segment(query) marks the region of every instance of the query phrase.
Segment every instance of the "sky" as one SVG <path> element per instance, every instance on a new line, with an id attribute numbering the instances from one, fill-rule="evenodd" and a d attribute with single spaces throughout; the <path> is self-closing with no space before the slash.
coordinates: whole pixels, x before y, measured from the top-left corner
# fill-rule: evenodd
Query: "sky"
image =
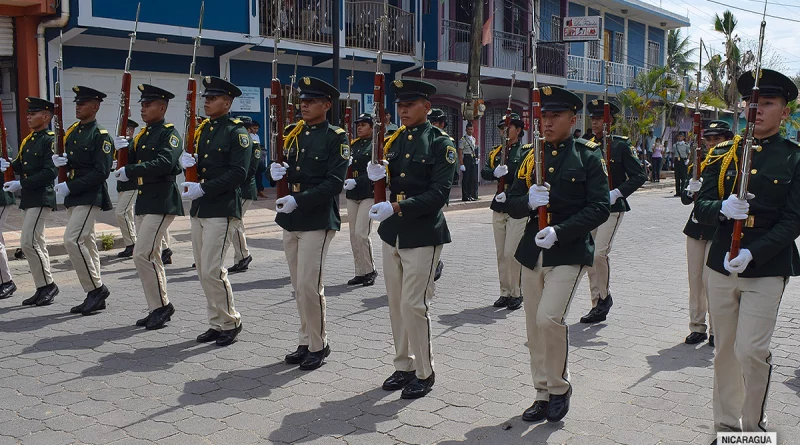
<path id="1" fill-rule="evenodd" d="M 700 37 L 708 49 L 718 53 L 724 53 L 724 37 L 713 29 L 713 19 L 716 13 L 721 16 L 726 9 L 730 9 L 738 21 L 735 32 L 744 40 L 758 40 L 761 18 L 764 6 L 764 0 L 714 0 L 725 4 L 726 6 L 707 0 L 642 0 L 682 16 L 688 16 L 692 27 L 683 29 L 684 36 L 688 31 L 693 47 L 698 48 Z M 800 37 L 797 32 L 800 27 L 800 0 L 768 0 L 767 14 L 788 19 L 788 20 L 771 17 L 766 17 L 765 45 L 782 56 L 784 68 L 783 73 L 790 76 L 800 73 Z M 759 11 L 755 14 L 741 10 Z"/>

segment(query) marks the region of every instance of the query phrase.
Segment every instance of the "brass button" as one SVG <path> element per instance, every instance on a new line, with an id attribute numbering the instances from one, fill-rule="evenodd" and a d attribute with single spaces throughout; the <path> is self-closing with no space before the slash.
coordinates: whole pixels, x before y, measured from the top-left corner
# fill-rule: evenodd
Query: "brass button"
<path id="1" fill-rule="evenodd" d="M 755 148 L 757 152 L 761 152 L 762 151 L 762 147 L 759 145 L 760 146 L 756 146 L 756 148 Z"/>
<path id="2" fill-rule="evenodd" d="M 757 173 L 757 169 L 752 169 L 750 173 L 752 174 L 756 174 Z"/>
<path id="3" fill-rule="evenodd" d="M 25 165 L 27 165 L 27 161 L 26 161 L 22 163 Z"/>
<path id="4" fill-rule="evenodd" d="M 215 130 L 214 129 L 213 125 L 212 128 L 211 126 L 209 130 L 211 131 Z"/>
<path id="5" fill-rule="evenodd" d="M 205 142 L 208 144 L 210 144 L 210 139 L 209 139 Z"/>
<path id="6" fill-rule="evenodd" d="M 421 162 L 424 163 L 427 161 L 424 159 L 422 159 Z"/>
<path id="7" fill-rule="evenodd" d="M 143 144 L 141 148 L 144 149 L 147 147 L 144 145 Z"/>
<path id="8" fill-rule="evenodd" d="M 202 172 L 206 172 L 207 170 L 208 169 L 204 168 L 203 167 Z"/>
<path id="9" fill-rule="evenodd" d="M 773 183 L 776 184 L 778 183 L 778 180 L 774 180 Z"/>
<path id="10" fill-rule="evenodd" d="M 74 154 L 71 150 L 70 153 L 70 155 L 73 155 Z"/>
<path id="11" fill-rule="evenodd" d="M 409 134 L 407 138 L 409 141 L 413 140 L 413 135 Z"/>
<path id="12" fill-rule="evenodd" d="M 319 159 L 318 156 L 315 156 L 315 160 L 318 160 Z"/>
<path id="13" fill-rule="evenodd" d="M 406 154 L 405 157 L 405 158 L 409 158 L 410 156 L 410 154 Z"/>
<path id="14" fill-rule="evenodd" d="M 547 170 L 551 173 L 552 173 L 556 170 L 552 167 L 551 167 Z"/>
<path id="15" fill-rule="evenodd" d="M 310 133 L 311 132 L 307 131 L 306 130 L 305 135 L 309 136 L 307 135 L 310 135 Z"/>
<path id="16" fill-rule="evenodd" d="M 571 181 L 574 182 L 577 180 L 575 178 L 571 178 Z"/>
<path id="17" fill-rule="evenodd" d="M 552 152 L 552 156 L 557 156 L 558 152 L 557 150 L 553 150 Z"/>
<path id="18" fill-rule="evenodd" d="M 218 148 L 218 151 L 221 151 L 221 148 Z"/>
<path id="19" fill-rule="evenodd" d="M 551 205 L 548 203 L 547 205 L 546 203 L 546 208 L 550 208 Z"/>
<path id="20" fill-rule="evenodd" d="M 305 149 L 301 149 L 300 152 L 303 153 L 305 152 Z"/>
<path id="21" fill-rule="evenodd" d="M 145 133 L 147 134 L 145 135 L 149 135 L 149 131 Z"/>
<path id="22" fill-rule="evenodd" d="M 205 153 L 204 158 L 207 158 L 208 156 L 208 154 L 206 154 Z"/>
<path id="23" fill-rule="evenodd" d="M 400 174 L 400 177 L 405 177 L 406 176 L 404 172 Z"/>
<path id="24" fill-rule="evenodd" d="M 300 166 L 296 166 L 296 171 L 300 171 Z"/>
<path id="25" fill-rule="evenodd" d="M 140 191 L 139 189 L 138 194 L 141 195 L 142 193 L 141 189 Z"/>

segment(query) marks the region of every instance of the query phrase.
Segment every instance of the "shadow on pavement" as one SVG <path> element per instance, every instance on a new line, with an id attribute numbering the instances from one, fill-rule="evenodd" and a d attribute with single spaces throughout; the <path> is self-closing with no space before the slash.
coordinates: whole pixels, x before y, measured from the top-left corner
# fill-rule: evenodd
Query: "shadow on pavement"
<path id="1" fill-rule="evenodd" d="M 795 377 L 791 378 L 784 382 L 785 385 L 796 391 L 797 391 L 798 395 L 800 395 L 800 369 L 796 369 L 798 370 L 795 370 Z"/>
<path id="2" fill-rule="evenodd" d="M 467 432 L 464 440 L 450 440 L 439 442 L 438 445 L 472 444 L 546 444 L 549 437 L 554 433 L 559 431 L 563 428 L 564 422 L 544 422 L 536 424 L 531 428 L 532 424 L 521 420 L 521 417 L 516 417 L 498 425 L 479 427 Z"/>
<path id="3" fill-rule="evenodd" d="M 713 348 L 707 347 L 704 342 L 702 347 L 696 349 L 693 345 L 688 345 L 682 342 L 669 348 L 660 350 L 656 355 L 650 355 L 646 357 L 650 370 L 648 373 L 631 386 L 631 388 L 638 385 L 652 377 L 657 373 L 661 371 L 679 371 L 686 368 L 693 367 L 707 367 L 711 365 L 711 361 L 713 357 Z"/>
<path id="4" fill-rule="evenodd" d="M 259 238 L 254 237 L 252 238 L 248 237 L 247 242 L 248 248 L 258 248 L 271 250 L 283 252 L 284 248 L 282 239 L 278 238 Z"/>
<path id="5" fill-rule="evenodd" d="M 437 338 L 458 327 L 466 325 L 490 325 L 507 318 L 509 314 L 516 312 L 522 312 L 523 308 L 513 311 L 503 308 L 496 308 L 490 305 L 481 307 L 465 309 L 458 313 L 452 314 L 445 314 L 439 315 L 439 322 L 449 327 L 435 337 Z"/>
<path id="6" fill-rule="evenodd" d="M 47 326 L 71 320 L 82 316 L 79 314 L 72 314 L 66 313 L 41 315 L 37 316 L 13 320 L 0 323 L 0 332 L 16 333 L 23 332 L 29 332 L 38 330 Z M 16 308 L 23 309 L 28 309 L 33 312 L 37 312 L 38 307 L 24 306 L 17 306 L 7 311 L 16 310 Z"/>
<path id="7" fill-rule="evenodd" d="M 345 315 L 344 318 L 346 318 L 350 316 L 362 314 L 382 307 L 388 307 L 388 296 L 385 294 L 380 296 L 371 298 L 365 298 L 361 300 L 362 305 L 363 309 L 353 313 Z"/>
<path id="8" fill-rule="evenodd" d="M 587 347 L 600 347 L 607 346 L 609 343 L 597 339 L 599 331 L 603 329 L 607 324 L 590 324 L 576 323 L 569 326 L 569 345 L 576 348 Z"/>
<path id="9" fill-rule="evenodd" d="M 92 349 L 102 345 L 107 342 L 111 342 L 128 338 L 136 334 L 145 332 L 144 328 L 133 326 L 124 326 L 115 328 L 108 328 L 85 332 L 77 334 L 72 334 L 42 339 L 24 349 L 22 353 L 29 353 L 47 351 L 51 352 L 55 351 L 74 350 Z M 65 314 L 61 315 L 57 314 L 34 318 L 53 318 L 61 320 L 66 320 L 80 316 L 82 315 Z M 18 321 L 2 324 L 3 329 L 7 329 L 9 324 L 17 322 Z M 28 322 L 32 319 L 23 319 L 18 322 Z"/>
<path id="10" fill-rule="evenodd" d="M 244 282 L 232 282 L 247 273 L 242 273 L 234 274 L 232 279 L 230 274 L 229 277 L 229 281 L 231 281 L 231 287 L 234 292 L 253 290 L 273 290 L 281 288 L 291 284 L 290 276 L 271 279 L 265 279 L 256 281 Z"/>

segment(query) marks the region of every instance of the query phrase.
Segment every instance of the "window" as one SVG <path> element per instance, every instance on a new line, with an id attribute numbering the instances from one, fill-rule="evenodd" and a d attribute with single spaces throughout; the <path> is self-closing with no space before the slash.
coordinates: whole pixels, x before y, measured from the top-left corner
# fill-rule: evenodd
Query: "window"
<path id="1" fill-rule="evenodd" d="M 614 32 L 613 53 L 613 61 L 617 63 L 624 63 L 624 34 L 619 32 Z"/>
<path id="2" fill-rule="evenodd" d="M 660 43 L 652 41 L 648 41 L 648 58 L 647 62 L 649 67 L 661 66 Z"/>
<path id="3" fill-rule="evenodd" d="M 600 45 L 600 41 L 598 40 L 593 40 L 588 42 L 588 58 L 593 59 L 598 59 L 599 57 Z"/>
<path id="4" fill-rule="evenodd" d="M 554 15 L 551 18 L 551 30 L 550 41 L 563 41 L 562 30 L 562 20 L 560 16 Z"/>
<path id="5" fill-rule="evenodd" d="M 504 9 L 503 28 L 505 32 L 518 35 L 522 35 L 526 33 L 525 11 L 524 6 L 527 3 L 520 4 L 516 2 L 505 2 Z"/>

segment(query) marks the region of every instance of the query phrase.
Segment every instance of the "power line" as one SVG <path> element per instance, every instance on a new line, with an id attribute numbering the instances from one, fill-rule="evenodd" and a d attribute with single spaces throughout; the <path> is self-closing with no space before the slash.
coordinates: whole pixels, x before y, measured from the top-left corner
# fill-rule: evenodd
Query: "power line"
<path id="1" fill-rule="evenodd" d="M 714 0 L 707 0 L 708 2 L 718 4 L 726 7 L 732 9 L 734 9 L 755 14 L 760 16 L 764 13 L 755 11 L 729 5 L 725 4 L 725 3 Z M 800 20 L 787 18 L 783 17 L 767 14 L 764 16 L 768 17 L 792 22 L 800 23 Z"/>
<path id="2" fill-rule="evenodd" d="M 800 8 L 800 5 L 794 4 L 795 5 L 784 3 L 778 3 L 772 2 L 768 4 L 770 5 L 781 6 L 789 7 Z M 755 3 L 759 3 L 763 4 L 763 0 L 746 0 Z"/>

